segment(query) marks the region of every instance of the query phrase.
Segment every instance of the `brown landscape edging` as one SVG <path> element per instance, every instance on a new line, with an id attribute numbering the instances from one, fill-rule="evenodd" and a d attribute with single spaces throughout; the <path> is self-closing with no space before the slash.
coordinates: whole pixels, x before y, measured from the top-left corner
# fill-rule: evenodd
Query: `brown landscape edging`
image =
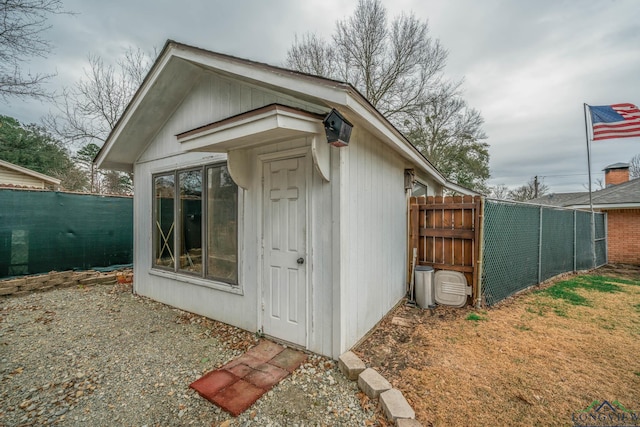
<path id="1" fill-rule="evenodd" d="M 117 280 L 117 275 L 123 273 L 120 271 L 114 271 L 106 273 L 102 273 L 97 271 L 90 270 L 88 271 L 74 271 L 52 272 L 44 274 L 34 275 L 0 280 L 0 297 L 6 297 L 26 295 L 35 292 L 42 292 L 58 288 L 63 288 L 75 286 L 90 286 L 100 284 L 115 284 Z"/>

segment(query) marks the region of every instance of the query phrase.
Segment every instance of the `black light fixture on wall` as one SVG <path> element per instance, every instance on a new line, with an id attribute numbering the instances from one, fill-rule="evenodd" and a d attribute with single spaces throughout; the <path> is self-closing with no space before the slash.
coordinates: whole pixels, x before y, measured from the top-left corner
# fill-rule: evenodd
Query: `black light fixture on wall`
<path id="1" fill-rule="evenodd" d="M 343 147 L 348 145 L 353 125 L 349 122 L 336 110 L 332 109 L 323 121 L 328 143 L 336 147 Z"/>

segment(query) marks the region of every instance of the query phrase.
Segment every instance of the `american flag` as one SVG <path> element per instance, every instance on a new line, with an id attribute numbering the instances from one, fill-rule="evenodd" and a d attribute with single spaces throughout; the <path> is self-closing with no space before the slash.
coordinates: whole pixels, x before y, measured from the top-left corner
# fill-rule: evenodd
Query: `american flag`
<path id="1" fill-rule="evenodd" d="M 618 138 L 635 137 L 640 137 L 640 111 L 637 106 L 629 103 L 623 103 L 607 106 L 589 106 L 593 130 L 593 141 Z"/>

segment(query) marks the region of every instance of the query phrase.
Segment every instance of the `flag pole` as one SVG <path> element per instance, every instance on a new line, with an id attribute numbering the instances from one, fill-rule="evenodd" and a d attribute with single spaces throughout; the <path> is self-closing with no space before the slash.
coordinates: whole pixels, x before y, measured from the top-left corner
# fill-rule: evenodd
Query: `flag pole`
<path id="1" fill-rule="evenodd" d="M 591 164 L 591 160 L 590 162 L 591 154 L 591 150 L 589 140 L 589 128 L 587 118 L 587 114 L 588 104 L 584 103 L 583 105 L 585 122 L 585 129 L 587 148 L 588 172 L 588 178 L 589 182 L 588 185 L 590 210 L 593 214 L 592 191 L 592 187 Z"/>
<path id="2" fill-rule="evenodd" d="M 591 214 L 591 231 L 592 239 L 591 243 L 592 249 L 592 258 L 593 268 L 597 267 L 596 266 L 595 235 L 595 217 L 593 205 L 592 194 L 592 187 L 591 164 L 591 147 L 589 141 L 589 128 L 587 118 L 587 114 L 588 104 L 584 103 L 583 105 L 585 122 L 585 129 L 587 148 L 588 172 L 588 178 L 589 202 Z"/>

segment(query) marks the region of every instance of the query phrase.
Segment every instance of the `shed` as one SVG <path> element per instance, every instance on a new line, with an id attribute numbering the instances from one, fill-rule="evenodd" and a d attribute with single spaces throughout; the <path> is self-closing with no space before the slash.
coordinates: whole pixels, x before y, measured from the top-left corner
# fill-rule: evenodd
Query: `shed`
<path id="1" fill-rule="evenodd" d="M 355 344 L 406 294 L 408 196 L 414 184 L 422 194 L 440 195 L 445 187 L 467 195 L 470 191 L 449 182 L 360 94 L 349 84 L 309 75 L 168 41 L 142 84 L 96 158 L 97 167 L 134 172 L 134 291 L 141 295 L 251 331 L 256 331 L 301 348 L 335 358 Z M 323 119 L 334 109 L 354 127 L 347 146 L 328 145 Z"/>

